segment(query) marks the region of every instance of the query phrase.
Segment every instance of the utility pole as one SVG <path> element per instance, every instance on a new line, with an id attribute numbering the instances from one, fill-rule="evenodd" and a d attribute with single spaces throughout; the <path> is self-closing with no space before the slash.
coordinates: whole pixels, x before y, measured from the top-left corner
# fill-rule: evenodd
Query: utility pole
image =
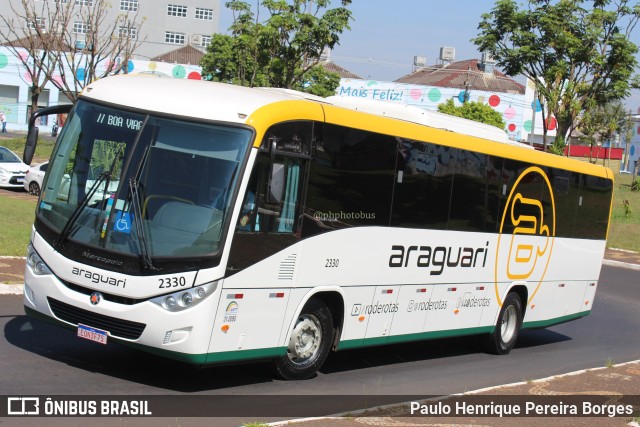
<path id="1" fill-rule="evenodd" d="M 535 88 L 534 91 L 533 101 L 532 116 L 532 127 L 531 132 L 529 136 L 529 141 L 531 146 L 533 146 L 535 134 L 535 130 L 536 120 L 537 111 L 538 93 L 537 88 Z"/>
<path id="2" fill-rule="evenodd" d="M 467 76 L 464 85 L 464 89 L 465 87 L 463 98 L 463 103 L 465 103 L 469 101 L 470 97 L 470 84 L 469 80 L 470 72 L 470 66 L 468 66 L 467 72 Z"/>

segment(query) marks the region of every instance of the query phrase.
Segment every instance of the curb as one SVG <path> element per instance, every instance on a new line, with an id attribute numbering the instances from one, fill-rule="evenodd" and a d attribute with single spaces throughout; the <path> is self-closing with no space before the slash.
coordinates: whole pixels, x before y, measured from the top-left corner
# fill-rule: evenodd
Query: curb
<path id="1" fill-rule="evenodd" d="M 625 268 L 640 271 L 640 265 L 636 264 L 622 262 L 620 261 L 610 260 L 604 259 L 602 264 L 604 265 Z"/>
<path id="2" fill-rule="evenodd" d="M 24 284 L 0 284 L 0 295 L 21 295 L 23 294 L 23 290 Z"/>

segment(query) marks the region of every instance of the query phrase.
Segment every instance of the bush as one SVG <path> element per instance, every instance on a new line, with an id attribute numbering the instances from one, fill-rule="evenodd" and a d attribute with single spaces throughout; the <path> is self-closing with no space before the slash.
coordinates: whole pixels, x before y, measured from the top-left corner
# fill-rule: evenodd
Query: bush
<path id="1" fill-rule="evenodd" d="M 631 190 L 635 192 L 640 192 L 640 177 L 638 177 L 634 180 L 632 181 L 631 186 Z"/>

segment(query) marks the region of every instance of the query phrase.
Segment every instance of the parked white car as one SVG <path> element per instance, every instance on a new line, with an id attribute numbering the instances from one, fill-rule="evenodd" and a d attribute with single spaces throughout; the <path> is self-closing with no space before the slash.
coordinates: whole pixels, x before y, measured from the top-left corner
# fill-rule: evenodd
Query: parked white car
<path id="1" fill-rule="evenodd" d="M 25 176 L 29 167 L 29 166 L 22 162 L 18 156 L 10 150 L 5 147 L 0 147 L 0 187 L 9 188 L 23 188 Z"/>
<path id="2" fill-rule="evenodd" d="M 41 191 L 43 179 L 46 172 L 48 165 L 48 161 L 43 163 L 34 165 L 30 167 L 26 174 L 24 182 L 24 187 L 31 195 L 39 196 Z"/>

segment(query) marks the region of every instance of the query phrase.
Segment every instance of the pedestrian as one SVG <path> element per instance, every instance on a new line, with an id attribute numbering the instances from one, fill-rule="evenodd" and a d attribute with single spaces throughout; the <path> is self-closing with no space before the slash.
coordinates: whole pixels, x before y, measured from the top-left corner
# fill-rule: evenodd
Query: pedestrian
<path id="1" fill-rule="evenodd" d="M 6 133 L 7 132 L 6 127 L 6 116 L 4 112 L 2 111 L 0 111 L 0 121 L 2 125 L 2 133 Z"/>

